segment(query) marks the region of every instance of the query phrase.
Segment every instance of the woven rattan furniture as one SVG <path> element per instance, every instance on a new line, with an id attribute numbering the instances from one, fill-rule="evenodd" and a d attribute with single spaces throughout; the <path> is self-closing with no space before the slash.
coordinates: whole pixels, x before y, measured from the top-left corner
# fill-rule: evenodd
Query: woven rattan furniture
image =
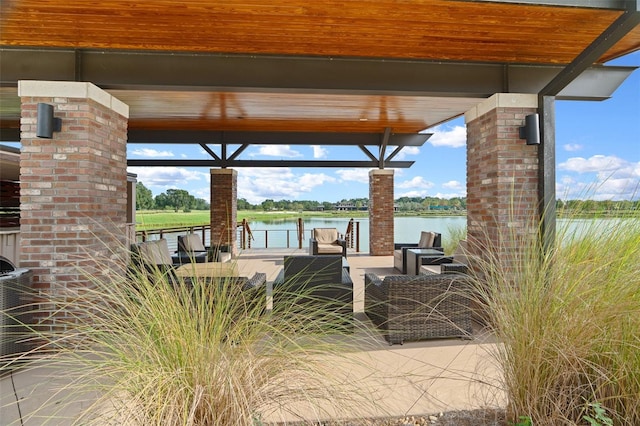
<path id="1" fill-rule="evenodd" d="M 382 279 L 374 274 L 365 274 L 365 313 L 383 333 L 388 342 L 392 344 L 415 340 L 458 337 L 469 338 L 472 332 L 469 290 L 469 284 L 465 275 L 455 274 L 434 274 L 414 276 L 398 275 L 387 276 Z"/>
<path id="2" fill-rule="evenodd" d="M 403 274 L 407 274 L 407 250 L 411 248 L 417 248 L 432 249 L 444 253 L 444 249 L 442 247 L 442 239 L 440 233 L 422 231 L 420 239 L 417 243 L 394 243 L 394 268 L 401 272 Z"/>
<path id="3" fill-rule="evenodd" d="M 347 257 L 347 253 L 346 240 L 340 238 L 336 228 L 314 228 L 310 241 L 309 250 L 309 255 L 334 255 L 338 254 Z"/>
<path id="4" fill-rule="evenodd" d="M 312 310 L 316 308 L 318 312 L 331 312 L 343 318 L 350 324 L 353 319 L 353 282 L 346 267 L 341 255 L 304 255 L 300 256 L 284 256 L 284 267 L 273 282 L 273 301 L 274 311 L 278 311 L 278 305 L 286 306 L 292 303 L 306 306 L 306 309 Z"/>

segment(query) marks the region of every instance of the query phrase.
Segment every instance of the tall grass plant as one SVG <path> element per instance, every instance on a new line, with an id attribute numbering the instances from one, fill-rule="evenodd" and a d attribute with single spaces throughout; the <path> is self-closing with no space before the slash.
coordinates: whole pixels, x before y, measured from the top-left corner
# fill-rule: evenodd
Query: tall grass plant
<path id="1" fill-rule="evenodd" d="M 335 315 L 317 308 L 306 310 L 294 303 L 275 312 L 266 311 L 266 291 L 264 287 L 245 289 L 233 279 L 177 279 L 165 271 L 136 268 L 124 259 L 90 259 L 100 265 L 100 273 L 87 274 L 90 287 L 61 289 L 47 301 L 57 308 L 47 322 L 54 325 L 52 331 L 37 331 L 38 348 L 31 354 L 39 365 L 55 366 L 63 371 L 69 383 L 60 391 L 71 404 L 81 401 L 85 409 L 72 419 L 74 424 L 165 425 L 259 425 L 267 418 L 321 418 L 338 417 L 355 404 L 362 405 L 370 398 L 360 393 L 356 383 L 346 383 L 332 378 L 345 377 L 339 373 L 350 368 L 344 355 L 352 351 L 358 340 L 335 338 L 346 330 L 334 320 Z M 329 375 L 320 361 L 328 356 L 337 358 Z M 42 422 L 57 423 L 66 410 L 61 406 L 55 414 Z M 299 292 L 295 297 L 304 299 L 310 296 Z M 301 406 L 308 412 L 297 411 Z"/>
<path id="2" fill-rule="evenodd" d="M 593 404 L 598 404 L 616 425 L 640 425 L 640 294 L 640 211 L 634 218 L 612 221 L 605 228 L 596 221 L 583 222 L 582 228 L 571 227 L 559 230 L 555 246 L 545 252 L 536 235 L 511 234 L 500 236 L 508 248 L 518 241 L 517 250 L 494 246 L 485 251 L 476 271 L 477 294 L 489 327 L 502 343 L 495 355 L 503 371 L 505 389 L 508 395 L 510 416 L 513 421 L 522 415 L 530 417 L 535 425 L 581 424 Z"/>

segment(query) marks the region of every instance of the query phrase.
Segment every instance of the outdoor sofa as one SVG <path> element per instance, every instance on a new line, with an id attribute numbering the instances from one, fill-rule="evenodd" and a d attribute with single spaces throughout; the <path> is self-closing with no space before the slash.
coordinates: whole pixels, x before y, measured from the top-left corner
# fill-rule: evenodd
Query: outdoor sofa
<path id="1" fill-rule="evenodd" d="M 413 276 L 399 275 L 392 275 L 381 278 L 374 274 L 366 273 L 365 278 L 365 313 L 382 333 L 387 341 L 392 344 L 415 340 L 460 337 L 467 338 L 471 336 L 472 328 L 472 314 L 470 304 L 470 286 L 467 277 L 461 274 L 433 274 Z"/>
<path id="2" fill-rule="evenodd" d="M 298 256 L 284 256 L 284 268 L 279 273 L 273 283 L 273 309 L 276 314 L 295 312 L 303 312 L 311 317 L 315 312 L 319 316 L 326 315 L 338 319 L 341 324 L 352 324 L 353 318 L 353 282 L 346 267 L 344 267 L 342 255 L 300 255 Z"/>

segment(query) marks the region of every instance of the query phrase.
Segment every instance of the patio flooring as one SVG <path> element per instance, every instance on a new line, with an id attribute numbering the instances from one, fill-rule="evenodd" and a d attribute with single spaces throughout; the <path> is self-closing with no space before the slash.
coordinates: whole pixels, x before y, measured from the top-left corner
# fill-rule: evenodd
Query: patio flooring
<path id="1" fill-rule="evenodd" d="M 497 348 L 494 338 L 477 327 L 472 340 L 450 339 L 430 340 L 390 346 L 382 337 L 367 338 L 357 351 L 343 355 L 338 359 L 326 358 L 326 371 L 342 382 L 353 385 L 358 389 L 360 401 L 345 411 L 343 406 L 339 416 L 349 418 L 424 415 L 456 410 L 506 406 L 506 398 L 500 386 L 500 373 L 490 354 Z M 71 418 L 91 403 L 91 395 L 68 402 L 65 393 L 56 392 L 66 384 L 65 373 L 48 365 L 38 368 L 20 371 L 0 379 L 0 425 L 68 425 L 73 423 Z M 381 276 L 399 273 L 393 269 L 393 256 L 371 256 L 366 253 L 349 253 L 348 259 L 354 284 L 354 309 L 356 318 L 365 328 L 372 327 L 364 313 L 364 274 L 372 272 Z M 288 249 L 253 249 L 242 252 L 237 261 L 240 275 L 251 276 L 255 272 L 266 272 L 268 282 L 274 280 L 282 266 L 284 256 L 291 254 L 306 254 L 306 250 Z M 292 406 L 276 409 L 263 416 L 262 421 L 269 422 L 288 423 L 321 418 L 327 414 L 318 415 L 314 407 Z M 338 407 L 323 407 L 329 414 Z"/>

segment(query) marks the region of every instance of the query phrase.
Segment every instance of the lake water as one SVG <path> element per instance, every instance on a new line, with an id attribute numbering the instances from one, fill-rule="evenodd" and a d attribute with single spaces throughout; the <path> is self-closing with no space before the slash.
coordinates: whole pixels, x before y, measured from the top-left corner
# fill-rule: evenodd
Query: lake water
<path id="1" fill-rule="evenodd" d="M 403 217 L 394 218 L 394 241 L 400 243 L 418 243 L 420 231 L 433 231 L 440 232 L 444 241 L 450 240 L 452 233 L 465 228 L 467 220 L 465 216 L 415 217 Z M 250 225 L 254 238 L 251 242 L 251 248 L 298 248 L 296 227 L 298 220 L 293 218 L 264 221 L 251 221 Z M 558 219 L 557 223 L 558 231 L 562 235 L 579 235 L 582 233 L 595 231 L 594 224 L 605 229 L 615 226 L 622 219 Z M 308 241 L 314 228 L 336 228 L 339 233 L 345 234 L 350 218 L 322 218 L 305 218 L 304 223 L 304 237 L 303 248 L 308 247 Z M 369 252 L 369 218 L 358 218 L 360 233 L 360 251 Z M 171 250 L 175 250 L 177 235 L 165 234 Z M 210 236 L 207 231 L 207 241 Z"/>
<path id="2" fill-rule="evenodd" d="M 450 217 L 398 217 L 394 219 L 394 241 L 407 243 L 418 242 L 421 230 L 432 230 L 442 233 L 443 239 L 447 239 L 454 230 L 466 228 L 466 216 L 452 216 Z M 287 247 L 287 238 L 289 247 L 297 247 L 297 219 L 283 219 L 281 220 L 259 221 L 251 221 L 250 225 L 255 239 L 251 243 L 252 248 L 265 248 L 265 240 L 270 248 Z M 304 223 L 305 240 L 303 247 L 307 246 L 313 228 L 335 228 L 341 233 L 345 234 L 350 218 L 305 218 Z M 360 237 L 360 250 L 365 252 L 369 251 L 369 218 L 356 218 L 359 223 Z"/>

